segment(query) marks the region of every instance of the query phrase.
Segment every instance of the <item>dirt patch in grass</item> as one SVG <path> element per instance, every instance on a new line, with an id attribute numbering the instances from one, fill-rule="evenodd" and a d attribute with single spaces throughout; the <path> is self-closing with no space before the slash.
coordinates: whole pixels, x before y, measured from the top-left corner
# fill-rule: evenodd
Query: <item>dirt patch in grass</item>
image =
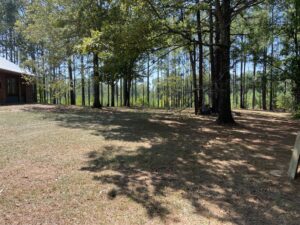
<path id="1" fill-rule="evenodd" d="M 289 182 L 286 174 L 296 134 L 300 131 L 300 122 L 290 119 L 290 114 L 239 110 L 234 114 L 238 125 L 233 127 L 223 127 L 216 124 L 214 117 L 194 117 L 189 110 L 177 113 L 161 110 L 119 109 L 106 109 L 100 110 L 87 108 L 29 105 L 0 107 L 0 224 L 296 224 L 300 223 L 300 180 Z"/>

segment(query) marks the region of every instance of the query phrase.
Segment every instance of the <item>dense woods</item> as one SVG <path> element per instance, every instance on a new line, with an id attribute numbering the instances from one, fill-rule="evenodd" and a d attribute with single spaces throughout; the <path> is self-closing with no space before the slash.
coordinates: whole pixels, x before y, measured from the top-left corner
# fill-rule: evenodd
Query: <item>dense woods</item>
<path id="1" fill-rule="evenodd" d="M 62 0 L 7 0 L 0 3 L 0 55 L 29 69 L 38 76 L 29 82 L 36 82 L 38 91 L 38 101 L 42 103 L 80 105 L 100 108 L 104 106 L 139 106 L 171 109 L 193 107 L 196 114 L 218 113 L 218 123 L 234 123 L 231 108 L 247 108 L 269 110 L 296 110 L 300 102 L 300 68 L 299 25 L 300 17 L 299 0 L 251 0 L 247 1 L 237 0 L 192 1 L 150 0 L 84 0 L 80 1 Z"/>

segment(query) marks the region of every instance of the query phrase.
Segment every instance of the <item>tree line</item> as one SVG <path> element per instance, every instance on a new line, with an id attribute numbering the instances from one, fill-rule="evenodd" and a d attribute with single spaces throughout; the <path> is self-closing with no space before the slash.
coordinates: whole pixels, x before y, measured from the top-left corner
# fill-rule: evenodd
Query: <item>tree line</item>
<path id="1" fill-rule="evenodd" d="M 281 109 L 296 110 L 300 102 L 299 13 L 299 1 L 295 0 L 195 0 L 191 1 L 151 0 L 84 0 L 80 1 L 62 0 L 8 0 L 0 2 L 0 55 L 29 69 L 37 75 L 31 82 L 36 82 L 39 103 L 91 105 L 96 108 L 104 106 L 144 106 L 162 108 L 176 108 L 193 107 L 196 115 L 210 111 L 218 114 L 218 122 L 225 124 L 235 123 L 231 111 L 232 107 L 270 110 Z"/>

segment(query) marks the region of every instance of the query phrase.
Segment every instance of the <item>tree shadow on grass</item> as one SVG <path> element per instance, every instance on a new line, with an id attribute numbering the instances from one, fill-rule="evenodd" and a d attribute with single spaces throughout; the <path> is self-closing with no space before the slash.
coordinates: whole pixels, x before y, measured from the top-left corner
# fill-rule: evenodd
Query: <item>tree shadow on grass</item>
<path id="1" fill-rule="evenodd" d="M 107 140 L 134 143 L 150 143 L 144 146 L 135 145 L 129 152 L 126 146 L 119 146 L 110 145 L 104 146 L 97 151 L 91 151 L 87 156 L 86 165 L 82 166 L 81 170 L 94 173 L 94 180 L 104 184 L 109 184 L 115 187 L 107 194 L 110 199 L 115 199 L 120 195 L 126 196 L 144 207 L 150 217 L 158 217 L 164 220 L 175 216 L 171 205 L 172 193 L 180 193 L 181 198 L 189 202 L 195 210 L 196 214 L 208 219 L 212 217 L 221 223 L 228 222 L 239 224 L 299 224 L 300 218 L 300 184 L 299 179 L 291 183 L 287 178 L 286 173 L 290 156 L 290 151 L 295 139 L 295 135 L 299 130 L 299 123 L 274 117 L 249 115 L 242 114 L 236 118 L 240 126 L 232 127 L 224 127 L 216 125 L 211 118 L 204 117 L 199 119 L 183 118 L 170 114 L 130 112 L 113 112 L 108 110 L 103 112 L 87 112 L 77 111 L 64 113 L 56 112 L 47 113 L 44 118 L 56 120 L 60 126 L 90 131 L 94 135 L 102 136 Z"/>

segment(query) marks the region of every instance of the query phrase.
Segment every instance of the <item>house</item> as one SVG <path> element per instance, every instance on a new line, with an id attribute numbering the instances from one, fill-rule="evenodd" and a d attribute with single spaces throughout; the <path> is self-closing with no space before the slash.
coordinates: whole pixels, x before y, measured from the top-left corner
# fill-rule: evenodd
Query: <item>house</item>
<path id="1" fill-rule="evenodd" d="M 28 84 L 24 78 L 27 76 L 34 76 L 31 73 L 21 68 L 17 65 L 1 57 L 0 58 L 0 105 L 7 104 L 15 104 L 36 103 L 36 96 L 35 85 L 31 84 Z"/>

